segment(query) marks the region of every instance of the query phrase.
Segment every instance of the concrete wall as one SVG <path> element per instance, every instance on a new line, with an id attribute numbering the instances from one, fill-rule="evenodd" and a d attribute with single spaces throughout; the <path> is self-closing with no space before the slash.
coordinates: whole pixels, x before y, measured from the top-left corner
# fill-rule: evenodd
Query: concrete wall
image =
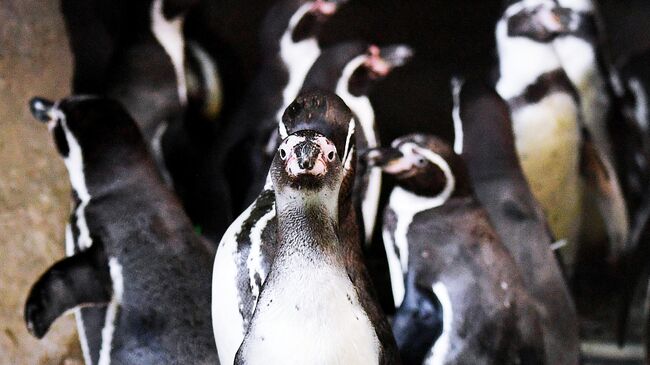
<path id="1" fill-rule="evenodd" d="M 63 232 L 69 205 L 69 185 L 62 160 L 58 157 L 46 127 L 33 119 L 27 107 L 28 98 L 35 95 L 57 98 L 68 94 L 71 74 L 71 59 L 57 0 L 1 0 L 0 5 L 0 364 L 82 364 L 73 316 L 67 316 L 58 320 L 43 340 L 37 340 L 27 333 L 23 320 L 23 305 L 32 283 L 54 262 L 64 256 Z"/>

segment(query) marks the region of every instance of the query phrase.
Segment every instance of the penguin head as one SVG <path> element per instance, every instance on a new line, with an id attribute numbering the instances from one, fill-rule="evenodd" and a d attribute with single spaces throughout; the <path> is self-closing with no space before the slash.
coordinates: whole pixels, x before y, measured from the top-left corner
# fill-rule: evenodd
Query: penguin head
<path id="1" fill-rule="evenodd" d="M 316 0 L 304 3 L 303 3 L 297 12 L 301 12 L 302 16 L 298 19 L 292 19 L 295 23 L 295 25 L 290 24 L 289 27 L 293 27 L 291 34 L 291 38 L 293 42 L 299 42 L 306 39 L 317 36 L 323 24 L 335 14 L 341 5 L 348 0 Z M 300 10 L 303 9 L 304 13 Z"/>
<path id="2" fill-rule="evenodd" d="M 351 111 L 340 97 L 330 92 L 317 90 L 309 92 L 302 93 L 286 108 L 279 126 L 279 135 L 283 140 L 291 134 L 301 130 L 312 130 L 328 137 L 333 143 L 340 155 L 346 157 L 348 162 L 345 168 L 353 173 L 356 161 L 354 157 L 356 121 Z"/>
<path id="3" fill-rule="evenodd" d="M 291 192 L 303 195 L 319 195 L 324 194 L 330 197 L 336 197 L 343 178 L 342 160 L 333 142 L 321 134 L 311 130 L 302 130 L 289 135 L 279 146 L 271 166 L 271 177 L 276 190 L 283 194 Z"/>
<path id="4" fill-rule="evenodd" d="M 308 73 L 303 84 L 303 90 L 324 89 L 354 96 L 366 95 L 376 82 L 386 77 L 395 69 L 403 66 L 411 60 L 414 54 L 412 48 L 403 44 L 388 45 L 381 47 L 374 45 L 368 45 L 362 42 L 346 42 L 324 49 Z M 337 90 L 340 86 L 344 86 L 344 90 Z"/>
<path id="5" fill-rule="evenodd" d="M 503 17 L 506 23 L 507 33 L 508 37 L 524 37 L 538 42 L 547 43 L 559 36 L 567 34 L 575 30 L 578 24 L 577 14 L 569 8 L 559 6 L 555 1 L 549 0 L 521 0 L 510 5 L 506 10 Z"/>
<path id="6" fill-rule="evenodd" d="M 370 166 L 379 167 L 386 173 L 395 177 L 398 186 L 417 195 L 427 197 L 440 197 L 446 199 L 452 196 L 462 196 L 471 194 L 471 189 L 463 161 L 458 155 L 454 153 L 450 146 L 437 137 L 421 134 L 412 134 L 397 139 L 392 143 L 390 148 L 377 148 L 368 150 L 365 157 Z"/>
<path id="7" fill-rule="evenodd" d="M 141 152 L 146 151 L 139 129 L 133 120 L 119 103 L 113 100 L 99 97 L 84 95 L 70 97 L 54 102 L 38 97 L 33 98 L 29 103 L 30 109 L 35 118 L 42 123 L 46 123 L 52 135 L 57 149 L 69 168 L 71 161 L 84 161 L 83 169 L 88 169 L 97 163 L 116 163 L 125 162 L 126 157 L 135 149 Z"/>

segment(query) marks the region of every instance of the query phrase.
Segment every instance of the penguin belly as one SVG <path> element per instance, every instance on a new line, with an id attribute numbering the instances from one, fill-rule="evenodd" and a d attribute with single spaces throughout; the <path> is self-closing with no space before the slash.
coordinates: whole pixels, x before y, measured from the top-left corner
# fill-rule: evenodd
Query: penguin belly
<path id="1" fill-rule="evenodd" d="M 313 263 L 306 263 L 302 270 L 293 266 L 286 270 L 279 285 L 274 285 L 275 278 L 270 278 L 262 294 L 249 330 L 237 356 L 237 363 L 250 364 L 379 364 L 379 342 L 374 328 L 359 301 L 354 287 L 343 269 L 332 268 L 325 264 Z M 289 279 L 285 275 L 294 276 Z"/>
<path id="2" fill-rule="evenodd" d="M 572 263 L 575 255 L 576 241 L 580 226 L 582 191 L 582 182 L 579 174 L 580 152 L 580 132 L 577 118 L 578 112 L 575 101 L 570 95 L 563 93 L 556 93 L 545 97 L 537 103 L 522 107 L 513 113 L 513 129 L 515 136 L 517 152 L 524 172 L 533 194 L 540 204 L 547 218 L 550 227 L 557 240 L 565 239 L 570 243 L 561 248 L 567 264 Z"/>

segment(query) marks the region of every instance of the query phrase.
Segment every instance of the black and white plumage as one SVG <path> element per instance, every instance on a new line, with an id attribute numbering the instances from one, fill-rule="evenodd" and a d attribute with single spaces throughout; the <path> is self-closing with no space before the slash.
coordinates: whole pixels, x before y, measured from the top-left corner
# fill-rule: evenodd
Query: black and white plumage
<path id="1" fill-rule="evenodd" d="M 209 48 L 185 34 L 185 18 L 198 6 L 199 0 L 152 0 L 139 2 L 90 0 L 86 2 L 62 1 L 62 8 L 75 61 L 73 91 L 77 93 L 88 93 L 106 96 L 118 100 L 136 120 L 161 174 L 168 185 L 174 187 L 194 224 L 201 227 L 204 232 L 216 241 L 231 220 L 230 205 L 224 178 L 214 175 L 215 153 L 211 147 L 219 141 L 220 125 L 216 120 L 222 109 L 222 83 L 215 55 L 207 50 L 220 42 L 213 40 Z"/>
<path id="2" fill-rule="evenodd" d="M 226 138 L 225 155 L 227 159 L 224 163 L 228 172 L 234 203 L 235 212 L 239 212 L 251 202 L 262 187 L 265 175 L 273 149 L 268 147 L 269 143 L 275 141 L 277 126 L 285 109 L 297 96 L 308 71 L 321 52 L 317 37 L 322 26 L 338 9 L 344 1 L 318 0 L 314 1 L 294 0 L 285 0 L 277 3 L 268 11 L 261 26 L 259 45 L 261 56 L 259 70 L 230 125 Z M 254 195 L 247 195 L 252 188 Z"/>
<path id="3" fill-rule="evenodd" d="M 358 122 L 357 145 L 360 150 L 379 147 L 378 127 L 375 123 L 375 112 L 368 95 L 376 84 L 391 73 L 394 69 L 405 65 L 414 56 L 411 48 L 405 45 L 391 45 L 380 47 L 365 44 L 361 42 L 346 42 L 325 48 L 308 73 L 302 86 L 302 91 L 324 90 L 334 92 L 341 97 L 354 114 Z M 378 209 L 381 186 L 381 173 L 379 169 L 371 169 L 364 165 L 360 165 L 358 169 L 358 175 L 355 188 L 355 197 L 358 201 L 359 213 L 363 223 L 363 235 L 366 243 L 371 242 Z"/>
<path id="4" fill-rule="evenodd" d="M 383 171 L 395 177 L 396 185 L 392 192 L 384 217 L 384 241 L 390 264 L 392 283 L 397 288 L 403 288 L 401 293 L 394 289 L 398 309 L 393 322 L 393 329 L 404 360 L 412 364 L 490 363 L 509 364 L 544 364 L 544 350 L 538 310 L 525 287 L 519 269 L 492 227 L 488 216 L 475 197 L 463 161 L 447 144 L 432 136 L 416 134 L 394 140 L 390 148 L 370 150 L 367 156 L 371 164 L 382 167 Z"/>
<path id="5" fill-rule="evenodd" d="M 552 249 L 553 237 L 549 230 L 542 210 L 532 194 L 521 168 L 516 151 L 508 106 L 495 91 L 475 82 L 468 81 L 463 84 L 457 95 L 457 118 L 462 134 L 462 144 L 457 146 L 466 164 L 476 197 L 486 211 L 499 237 L 512 256 L 522 275 L 523 283 L 540 308 L 540 320 L 544 335 L 547 364 L 577 364 L 579 355 L 578 319 L 574 304 L 565 279 Z"/>
<path id="6" fill-rule="evenodd" d="M 213 324 L 221 361 L 226 364 L 232 362 L 247 330 L 256 307 L 259 296 L 274 259 L 277 248 L 277 224 L 273 183 L 268 179 L 267 185 L 254 202 L 238 217 L 224 234 L 214 263 L 212 295 Z M 370 279 L 362 257 L 360 238 L 360 229 L 352 199 L 356 162 L 355 131 L 356 123 L 352 113 L 339 97 L 331 93 L 313 92 L 300 95 L 287 109 L 283 117 L 284 133 L 289 134 L 305 129 L 313 130 L 324 135 L 333 142 L 343 161 L 348 161 L 344 166 L 344 176 L 339 198 L 339 225 L 345 250 L 347 272 L 358 292 L 359 300 L 374 326 L 378 340 L 385 352 L 383 356 L 388 362 L 396 356 L 393 346 L 394 341 L 390 329 L 376 300 Z"/>
<path id="7" fill-rule="evenodd" d="M 557 239 L 566 239 L 568 243 L 561 251 L 568 267 L 572 269 L 576 256 L 578 236 L 585 225 L 592 221 L 583 219 L 583 201 L 592 201 L 603 218 L 605 229 L 599 230 L 591 226 L 589 231 L 606 232 L 610 245 L 609 250 L 613 257 L 620 252 L 627 237 L 629 225 L 625 202 L 619 181 L 608 163 L 604 154 L 593 141 L 581 118 L 580 99 L 565 71 L 553 44 L 553 40 L 569 30 L 570 10 L 558 7 L 553 1 L 518 1 L 509 6 L 497 24 L 496 34 L 499 57 L 499 78 L 496 84 L 496 91 L 510 104 L 515 142 L 522 167 L 533 193 L 542 206 L 552 231 Z"/>
<path id="8" fill-rule="evenodd" d="M 354 280 L 348 275 L 345 237 L 340 233 L 338 198 L 346 167 L 350 167 L 353 154 L 339 155 L 335 146 L 330 140 L 316 132 L 305 130 L 289 135 L 280 145 L 270 170 L 276 203 L 277 235 L 277 247 L 274 259 L 264 284 L 250 324 L 235 360 L 236 364 L 395 364 L 397 358 L 387 358 L 376 333 L 373 318 L 364 310 L 359 293 L 363 288 L 357 287 Z"/>
<path id="9" fill-rule="evenodd" d="M 35 117 L 48 125 L 57 148 L 68 170 L 73 192 L 73 209 L 66 231 L 66 258 L 54 264 L 34 285 L 25 303 L 25 320 L 31 333 L 40 338 L 44 336 L 54 320 L 68 310 L 75 310 L 84 357 L 87 364 L 134 363 L 183 363 L 212 364 L 219 362 L 211 331 L 208 293 L 210 286 L 210 263 L 214 253 L 214 247 L 197 237 L 180 204 L 158 175 L 138 127 L 121 105 L 112 100 L 94 97 L 76 96 L 55 103 L 39 98 L 33 99 L 30 106 Z"/>

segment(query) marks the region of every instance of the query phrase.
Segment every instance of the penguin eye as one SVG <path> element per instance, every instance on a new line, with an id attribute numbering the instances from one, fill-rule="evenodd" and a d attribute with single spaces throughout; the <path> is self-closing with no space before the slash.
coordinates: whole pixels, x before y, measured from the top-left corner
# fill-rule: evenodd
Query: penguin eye
<path id="1" fill-rule="evenodd" d="M 327 157 L 329 161 L 333 161 L 335 157 L 335 153 L 334 151 L 330 151 L 327 156 Z"/>
<path id="2" fill-rule="evenodd" d="M 286 159 L 287 155 L 286 151 L 285 151 L 282 147 L 279 151 L 281 159 L 284 160 Z"/>
<path id="3" fill-rule="evenodd" d="M 416 161 L 416 166 L 420 167 L 424 167 L 426 164 L 426 160 L 422 157 L 418 157 Z"/>

